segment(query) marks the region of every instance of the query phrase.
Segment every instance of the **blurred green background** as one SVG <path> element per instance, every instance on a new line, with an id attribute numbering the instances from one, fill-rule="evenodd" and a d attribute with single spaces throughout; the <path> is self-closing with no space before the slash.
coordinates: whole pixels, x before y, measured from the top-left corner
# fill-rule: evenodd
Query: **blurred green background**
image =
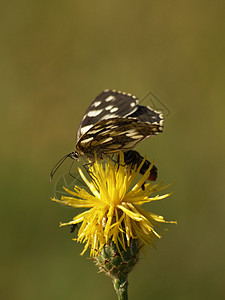
<path id="1" fill-rule="evenodd" d="M 59 222 L 71 220 L 76 212 L 51 201 L 58 178 L 68 171 L 71 162 L 66 162 L 55 176 L 53 184 L 49 184 L 49 173 L 54 164 L 65 154 L 74 149 L 76 131 L 82 116 L 91 101 L 104 89 L 116 89 L 132 93 L 141 99 L 149 91 L 154 91 L 170 111 L 165 123 L 164 134 L 140 144 L 138 149 L 150 159 L 154 159 L 159 171 L 159 180 L 165 184 L 177 181 L 171 190 L 175 191 L 170 198 L 145 208 L 163 215 L 170 220 L 178 220 L 178 226 L 168 225 L 169 231 L 157 244 L 157 248 L 141 258 L 139 263 L 129 278 L 129 299 L 223 299 L 225 291 L 225 267 L 224 258 L 225 250 L 224 155 L 225 145 L 224 132 L 225 86 L 224 82 L 225 24 L 224 19 L 225 1 L 117 1 L 54 1 L 20 0 L 1 3 L 0 18 L 0 75 L 1 105 L 1 208 L 0 212 L 1 260 L 0 299 L 116 299 L 110 279 L 101 274 L 97 274 L 97 269 L 91 261 L 79 255 L 83 247 L 74 242 L 68 228 L 58 228 Z"/>

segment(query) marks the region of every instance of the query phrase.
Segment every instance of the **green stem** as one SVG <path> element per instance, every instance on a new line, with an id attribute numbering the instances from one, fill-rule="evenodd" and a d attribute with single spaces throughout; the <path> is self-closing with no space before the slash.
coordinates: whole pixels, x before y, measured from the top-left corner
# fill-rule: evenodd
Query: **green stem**
<path id="1" fill-rule="evenodd" d="M 128 300 L 128 282 L 127 278 L 117 278 L 113 280 L 114 288 L 116 291 L 118 298 L 118 300 Z"/>

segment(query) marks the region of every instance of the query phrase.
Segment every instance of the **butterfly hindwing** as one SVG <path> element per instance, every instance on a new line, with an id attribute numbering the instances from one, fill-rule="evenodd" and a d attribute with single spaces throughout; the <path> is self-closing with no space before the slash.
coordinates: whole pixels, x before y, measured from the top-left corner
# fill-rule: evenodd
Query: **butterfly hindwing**
<path id="1" fill-rule="evenodd" d="M 76 150 L 81 154 L 85 154 L 88 158 L 93 158 L 95 151 L 100 157 L 104 154 L 112 154 L 119 151 L 126 151 L 133 148 L 135 146 L 140 142 L 146 138 L 156 134 L 162 131 L 162 127 L 157 124 L 151 124 L 147 122 L 141 122 L 135 118 L 118 118 L 120 117 L 106 120 L 102 120 L 91 127 L 80 139 L 77 143 Z"/>
<path id="2" fill-rule="evenodd" d="M 139 121 L 146 122 L 153 124 L 158 124 L 162 126 L 163 124 L 163 114 L 150 108 L 151 107 L 140 105 L 138 105 L 136 111 L 128 115 L 130 116 L 128 117 L 137 118 Z"/>

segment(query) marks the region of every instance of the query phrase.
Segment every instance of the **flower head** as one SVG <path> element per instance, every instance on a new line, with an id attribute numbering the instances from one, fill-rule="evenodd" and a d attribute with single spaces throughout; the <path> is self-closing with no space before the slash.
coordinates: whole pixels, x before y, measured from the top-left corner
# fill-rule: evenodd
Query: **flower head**
<path id="1" fill-rule="evenodd" d="M 76 241 L 82 243 L 86 243 L 82 255 L 90 246 L 90 256 L 96 256 L 108 242 L 112 242 L 116 245 L 119 252 L 121 247 L 126 251 L 126 248 L 130 246 L 131 239 L 137 239 L 140 244 L 146 245 L 150 245 L 154 243 L 154 237 L 161 237 L 154 229 L 162 223 L 177 223 L 172 221 L 165 221 L 163 217 L 153 213 L 144 210 L 141 206 L 149 202 L 164 199 L 171 194 L 158 195 L 150 197 L 151 194 L 156 193 L 163 189 L 157 184 L 153 185 L 150 183 L 145 184 L 143 189 L 143 185 L 147 179 L 152 165 L 150 167 L 142 177 L 138 181 L 139 172 L 145 160 L 135 169 L 129 167 L 124 164 L 123 154 L 120 154 L 120 163 L 115 163 L 110 159 L 104 164 L 100 163 L 97 159 L 89 169 L 92 180 L 88 180 L 83 173 L 81 169 L 78 169 L 80 174 L 90 191 L 90 193 L 76 185 L 74 191 L 64 188 L 71 196 L 62 196 L 60 200 L 53 198 L 52 200 L 72 207 L 81 208 L 88 208 L 90 209 L 74 217 L 73 220 L 67 223 L 62 223 L 61 226 L 76 224 L 81 223 Z"/>

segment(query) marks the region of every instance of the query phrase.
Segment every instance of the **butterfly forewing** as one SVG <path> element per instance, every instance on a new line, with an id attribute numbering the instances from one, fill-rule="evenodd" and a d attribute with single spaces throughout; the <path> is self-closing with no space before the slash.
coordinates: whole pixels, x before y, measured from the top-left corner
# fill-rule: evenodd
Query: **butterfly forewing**
<path id="1" fill-rule="evenodd" d="M 90 105 L 86 111 L 79 127 L 77 134 L 77 141 L 84 134 L 99 121 L 106 119 L 118 117 L 125 117 L 135 112 L 138 108 L 138 99 L 134 96 L 130 94 L 114 90 L 105 90 L 101 93 L 100 93 Z"/>

